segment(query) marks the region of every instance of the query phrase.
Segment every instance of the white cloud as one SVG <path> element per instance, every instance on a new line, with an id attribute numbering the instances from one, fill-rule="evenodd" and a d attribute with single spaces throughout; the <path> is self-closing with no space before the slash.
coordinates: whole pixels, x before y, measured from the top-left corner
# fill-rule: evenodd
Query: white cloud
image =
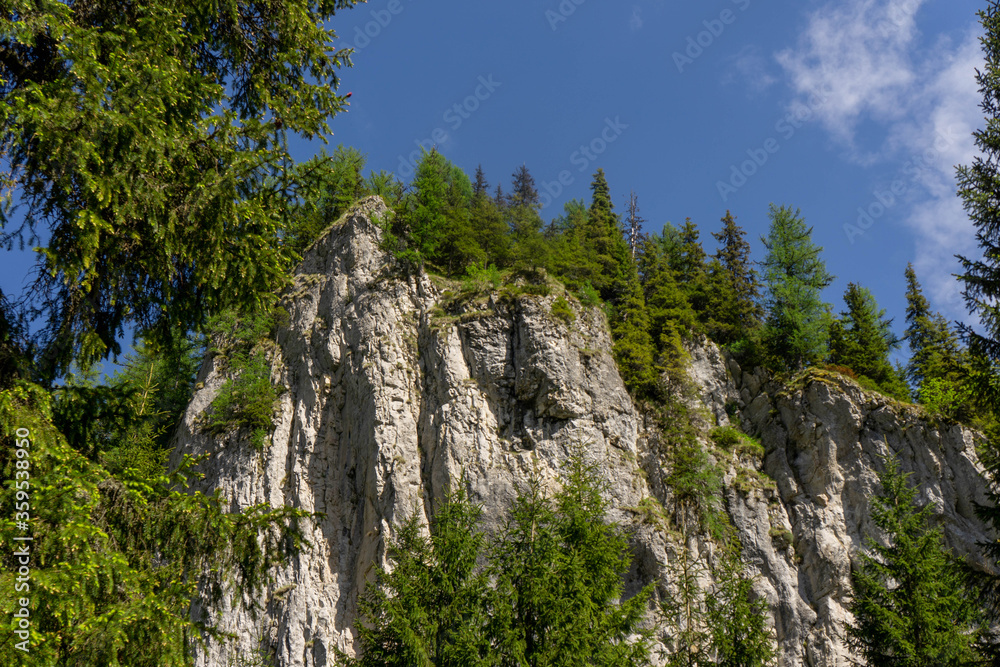
<path id="1" fill-rule="evenodd" d="M 769 70 L 767 61 L 756 45 L 747 45 L 738 53 L 728 59 L 730 67 L 723 79 L 723 84 L 741 83 L 747 87 L 752 94 L 762 93 L 779 81 Z"/>
<path id="2" fill-rule="evenodd" d="M 932 49 L 920 44 L 917 13 L 926 0 L 852 0 L 829 2 L 808 16 L 807 26 L 796 46 L 776 54 L 798 103 L 821 91 L 827 100 L 817 111 L 817 119 L 846 150 L 847 159 L 864 166 L 878 161 L 898 167 L 896 178 L 904 182 L 909 193 L 880 224 L 889 224 L 889 218 L 897 219 L 916 240 L 915 267 L 934 304 L 953 320 L 966 317 L 959 286 L 952 274 L 960 270 L 954 254 L 977 255 L 972 227 L 956 195 L 954 166 L 969 163 L 976 150 L 970 133 L 982 123 L 974 68 L 982 64 L 978 23 L 957 44 L 942 38 Z"/>
<path id="3" fill-rule="evenodd" d="M 633 6 L 632 14 L 629 23 L 631 31 L 639 31 L 643 26 L 642 9 L 638 6 Z"/>

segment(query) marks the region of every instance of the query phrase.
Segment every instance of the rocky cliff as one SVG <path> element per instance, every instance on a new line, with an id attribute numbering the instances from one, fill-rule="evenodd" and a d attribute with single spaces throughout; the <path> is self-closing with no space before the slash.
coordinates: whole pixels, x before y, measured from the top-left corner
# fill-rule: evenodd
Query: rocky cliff
<path id="1" fill-rule="evenodd" d="M 657 434 L 632 403 L 615 368 L 605 316 L 565 295 L 573 315 L 552 314 L 559 287 L 546 296 L 509 290 L 458 298 L 450 286 L 425 275 L 401 276 L 379 248 L 376 218 L 386 213 L 381 199 L 364 200 L 308 250 L 283 301 L 291 320 L 278 333 L 272 380 L 283 387 L 267 448 L 259 452 L 241 430 L 214 437 L 200 430 L 201 418 L 227 377 L 218 359 L 207 359 L 177 437 L 176 455 L 209 453 L 202 488 L 222 490 L 235 509 L 263 501 L 323 513 L 305 531 L 313 545 L 279 570 L 259 616 L 239 604 L 222 612 L 221 627 L 237 635 L 236 644 L 212 643 L 197 656 L 200 667 L 236 664 L 261 647 L 273 650 L 278 666 L 334 665 L 333 648 L 352 652 L 358 593 L 384 558 L 384 542 L 401 520 L 415 512 L 426 519 L 451 488 L 464 483 L 493 526 L 532 470 L 554 484 L 561 464 L 576 446 L 599 466 L 607 483 L 612 517 L 632 529 L 635 561 L 627 582 L 630 592 L 651 581 L 669 586 L 668 565 L 680 549 L 675 532 L 638 509 L 652 502 L 668 502 L 660 457 L 650 455 Z M 770 383 L 762 373 L 744 372 L 710 343 L 691 347 L 690 380 L 701 404 L 702 430 L 732 421 L 761 439 L 766 455 L 719 457 L 726 471 L 725 508 L 740 537 L 759 594 L 768 600 L 784 666 L 849 664 L 842 639 L 851 560 L 869 527 L 868 502 L 881 456 L 894 452 L 919 486 L 955 551 L 975 555 L 974 543 L 987 537 L 972 508 L 983 489 L 971 430 L 927 421 L 920 412 L 866 391 L 840 376 L 811 372 L 787 387 Z M 686 545 L 701 558 L 712 559 L 711 540 L 692 536 Z"/>

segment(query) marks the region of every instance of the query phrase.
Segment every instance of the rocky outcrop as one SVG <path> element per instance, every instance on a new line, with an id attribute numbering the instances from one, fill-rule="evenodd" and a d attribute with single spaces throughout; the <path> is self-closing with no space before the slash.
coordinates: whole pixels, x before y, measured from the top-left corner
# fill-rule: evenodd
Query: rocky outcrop
<path id="1" fill-rule="evenodd" d="M 280 397 L 268 446 L 259 453 L 242 431 L 214 437 L 199 430 L 200 417 L 227 378 L 222 366 L 209 357 L 176 439 L 176 455 L 210 453 L 201 487 L 221 490 L 236 509 L 263 502 L 321 513 L 305 531 L 313 545 L 279 570 L 260 616 L 237 604 L 221 611 L 221 629 L 237 634 L 236 644 L 210 643 L 196 658 L 201 667 L 239 664 L 234 658 L 266 645 L 282 667 L 334 665 L 333 648 L 352 653 L 358 595 L 385 557 L 385 541 L 402 519 L 416 513 L 425 520 L 449 491 L 462 484 L 483 508 L 487 527 L 494 526 L 532 471 L 554 486 L 561 463 L 576 448 L 601 467 L 614 519 L 631 527 L 636 558 L 626 586 L 630 593 L 652 580 L 667 586 L 667 566 L 679 548 L 666 525 L 644 519 L 643 503 L 670 500 L 646 480 L 663 478 L 660 457 L 649 455 L 657 438 L 626 392 L 611 356 L 611 339 L 601 310 L 584 308 L 554 285 L 546 296 L 517 290 L 459 295 L 453 286 L 421 274 L 401 275 L 379 247 L 376 219 L 386 212 L 380 199 L 364 200 L 308 250 L 282 303 L 291 316 L 278 333 L 272 380 L 287 389 Z M 868 506 L 881 456 L 893 451 L 917 482 L 956 551 L 969 554 L 986 533 L 971 511 L 980 484 L 972 432 L 957 426 L 934 426 L 913 409 L 892 403 L 836 376 L 810 375 L 786 389 L 769 383 L 762 374 L 744 372 L 710 343 L 692 347 L 689 376 L 703 404 L 705 425 L 737 422 L 765 445 L 765 458 L 727 458 L 726 509 L 740 536 L 759 592 L 769 603 L 784 665 L 847 665 L 842 636 L 851 559 L 869 528 Z M 711 559 L 711 542 L 694 538 L 687 546 Z M 570 302 L 573 317 L 551 312 L 558 297 Z"/>

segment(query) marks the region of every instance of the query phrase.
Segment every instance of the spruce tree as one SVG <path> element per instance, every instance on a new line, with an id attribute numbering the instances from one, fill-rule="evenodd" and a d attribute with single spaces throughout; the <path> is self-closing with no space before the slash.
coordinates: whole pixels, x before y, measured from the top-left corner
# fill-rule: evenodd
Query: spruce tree
<path id="1" fill-rule="evenodd" d="M 485 255 L 485 261 L 501 268 L 508 268 L 513 261 L 510 232 L 502 212 L 495 199 L 489 195 L 490 188 L 481 167 L 478 167 L 474 184 L 470 215 L 472 229 L 475 240 Z"/>
<path id="2" fill-rule="evenodd" d="M 969 351 L 970 367 L 967 384 L 975 400 L 989 413 L 994 423 L 1000 421 L 1000 274 L 1000 133 L 1000 1 L 988 0 L 978 14 L 984 31 L 980 39 L 985 63 L 977 73 L 984 123 L 973 135 L 980 154 L 974 158 L 972 164 L 957 167 L 958 194 L 975 227 L 982 255 L 976 258 L 960 257 L 963 272 L 959 277 L 968 309 L 981 325 L 962 325 L 960 331 Z M 991 487 L 988 492 L 991 505 L 981 508 L 981 516 L 996 530 L 1000 529 L 1000 474 L 1000 447 L 995 436 L 982 451 L 983 459 L 988 462 Z M 982 585 L 983 594 L 990 600 L 993 617 L 1000 618 L 1000 576 L 985 576 Z M 1000 565 L 1000 542 L 993 541 L 983 546 L 996 565 Z M 993 641 L 989 656 L 993 664 L 1000 664 L 1000 641 Z"/>
<path id="3" fill-rule="evenodd" d="M 496 664 L 495 649 L 491 646 L 487 635 L 489 582 L 488 574 L 478 563 L 485 550 L 485 539 L 479 524 L 481 509 L 470 502 L 461 490 L 451 494 L 432 519 L 429 537 L 424 536 L 417 512 L 403 523 L 389 549 L 392 570 L 379 570 L 376 581 L 369 585 L 359 604 L 358 639 L 360 657 L 351 660 L 341 656 L 347 664 L 357 667 L 412 667 L 416 665 L 440 667 L 485 667 Z"/>
<path id="4" fill-rule="evenodd" d="M 902 343 L 891 330 L 892 321 L 886 318 L 885 309 L 880 309 L 869 290 L 850 282 L 843 298 L 848 308 L 830 326 L 830 363 L 846 366 L 858 374 L 872 380 L 887 394 L 902 399 L 909 398 L 909 389 L 889 360 L 889 354 Z"/>
<path id="5" fill-rule="evenodd" d="M 678 269 L 678 277 L 681 282 L 693 287 L 704 278 L 706 254 L 700 240 L 700 233 L 696 225 L 690 218 L 686 218 L 684 225 L 680 228 L 680 255 Z"/>
<path id="6" fill-rule="evenodd" d="M 598 290 L 605 301 L 612 301 L 616 298 L 614 281 L 619 271 L 622 249 L 617 246 L 625 244 L 623 240 L 619 243 L 621 235 L 616 214 L 614 214 L 610 190 L 603 169 L 598 169 L 591 184 L 592 198 L 588 211 L 586 232 L 584 236 L 587 250 L 591 255 L 598 269 L 593 286 Z"/>
<path id="7" fill-rule="evenodd" d="M 650 323 L 649 331 L 658 354 L 658 364 L 672 379 L 682 377 L 686 355 L 682 341 L 690 336 L 692 331 L 697 325 L 697 318 L 687 299 L 686 293 L 678 283 L 669 264 L 669 258 L 661 236 L 653 234 L 645 240 L 639 259 L 639 264 Z"/>
<path id="8" fill-rule="evenodd" d="M 723 548 L 719 560 L 713 568 L 713 576 L 716 582 L 713 592 L 705 597 L 705 615 L 711 638 L 711 643 L 716 655 L 714 663 L 720 667 L 762 667 L 773 664 L 777 653 L 775 639 L 767 624 L 768 608 L 765 600 L 753 594 L 753 580 L 746 574 L 746 567 L 740 558 L 738 541 Z"/>
<path id="9" fill-rule="evenodd" d="M 978 659 L 974 646 L 983 629 L 984 616 L 965 585 L 961 568 L 942 543 L 941 529 L 930 526 L 930 506 L 917 508 L 916 489 L 907 484 L 909 475 L 901 472 L 895 459 L 890 456 L 884 460 L 884 470 L 878 475 L 882 490 L 873 498 L 871 516 L 881 535 L 869 537 L 866 551 L 861 554 L 852 574 L 854 595 L 849 607 L 855 619 L 847 628 L 847 644 L 871 667 L 923 667 L 929 665 L 945 667 L 976 664 Z"/>
<path id="10" fill-rule="evenodd" d="M 554 220 L 547 233 L 547 238 L 552 248 L 552 265 L 554 270 L 567 284 L 570 289 L 577 290 L 588 284 L 592 287 L 600 282 L 601 267 L 589 251 L 588 232 L 588 213 L 587 206 L 583 200 L 575 199 L 565 203 L 563 214 Z"/>
<path id="11" fill-rule="evenodd" d="M 1000 169 L 1000 67 L 1000 2 L 989 0 L 985 8 L 978 12 L 985 33 L 980 39 L 985 59 L 985 66 L 976 73 L 982 99 L 980 106 L 985 116 L 985 126 L 973 133 L 979 153 L 971 164 L 957 167 L 958 193 L 975 227 L 982 254 L 980 258 L 959 257 L 964 271 L 958 276 L 963 285 L 963 293 L 970 312 L 982 322 L 982 333 L 978 333 L 973 326 L 962 326 L 962 333 L 971 349 L 984 355 L 995 364 L 1000 360 L 1000 249 Z"/>
<path id="12" fill-rule="evenodd" d="M 744 331 L 758 327 L 762 316 L 762 310 L 760 305 L 761 291 L 759 277 L 750 258 L 750 245 L 745 239 L 746 231 L 736 223 L 735 217 L 727 210 L 726 215 L 722 218 L 723 228 L 713 236 L 719 244 L 715 257 L 725 270 L 735 296 L 735 302 L 732 308 L 734 322 Z"/>
<path id="13" fill-rule="evenodd" d="M 489 189 L 489 185 L 481 164 L 478 164 L 474 177 L 473 188 L 473 196 L 476 197 L 488 195 Z"/>
<path id="14" fill-rule="evenodd" d="M 485 254 L 475 241 L 471 218 L 472 184 L 464 173 L 435 150 L 425 153 L 417 167 L 410 196 L 404 201 L 396 223 L 408 243 L 414 259 L 427 262 L 452 275 L 461 275 L 467 266 L 485 260 Z"/>
<path id="15" fill-rule="evenodd" d="M 821 293 L 833 280 L 820 256 L 822 249 L 811 241 L 812 228 L 807 228 L 800 212 L 784 206 L 779 207 L 772 204 L 769 211 L 771 222 L 768 236 L 762 240 L 768 252 L 763 263 L 764 272 L 766 317 L 764 332 L 764 342 L 772 364 L 779 368 L 796 370 L 819 361 L 825 357 L 828 343 L 829 307 L 821 298 Z"/>
<path id="16" fill-rule="evenodd" d="M 562 477 L 562 488 L 551 502 L 542 496 L 537 478 L 532 480 L 527 490 L 519 495 L 508 523 L 495 545 L 496 588 L 492 612 L 491 637 L 504 665 L 525 665 L 529 667 L 585 665 L 643 665 L 648 663 L 649 638 L 640 628 L 652 586 L 627 600 L 622 600 L 623 574 L 628 571 L 632 555 L 625 532 L 605 521 L 606 503 L 602 496 L 595 466 L 584 462 L 581 448 L 572 454 Z"/>
<path id="17" fill-rule="evenodd" d="M 524 164 L 514 172 L 512 179 L 512 193 L 507 197 L 508 204 L 506 212 L 511 233 L 514 268 L 531 271 L 547 267 L 549 260 L 549 250 L 542 233 L 542 220 L 539 214 L 540 200 L 533 178 Z"/>
<path id="18" fill-rule="evenodd" d="M 906 374 L 913 384 L 916 394 L 929 380 L 944 380 L 957 385 L 964 370 L 964 355 L 957 335 L 940 313 L 932 312 L 911 264 L 907 264 L 905 274 L 907 285 L 906 297 L 907 301 L 906 317 L 907 327 L 903 338 L 908 341 L 911 352 Z"/>
<path id="19" fill-rule="evenodd" d="M 248 310 L 259 308 L 263 295 L 286 284 L 288 257 L 281 224 L 307 174 L 291 161 L 285 133 L 309 139 L 329 132 L 328 120 L 347 107 L 347 95 L 338 94 L 339 68 L 350 63 L 345 50 L 338 50 L 332 25 L 335 12 L 352 7 L 355 0 L 297 0 L 205 2 L 152 0 L 133 3 L 40 1 L 3 3 L 3 30 L 0 39 L 0 138 L 10 192 L 19 205 L 16 219 L 8 206 L 0 209 L 0 241 L 44 239 L 32 288 L 45 330 L 39 339 L 47 349 L 35 371 L 49 383 L 76 363 L 84 365 L 120 352 L 124 331 L 137 328 L 169 336 L 179 325 L 184 332 L 199 328 L 209 316 L 233 304 Z"/>

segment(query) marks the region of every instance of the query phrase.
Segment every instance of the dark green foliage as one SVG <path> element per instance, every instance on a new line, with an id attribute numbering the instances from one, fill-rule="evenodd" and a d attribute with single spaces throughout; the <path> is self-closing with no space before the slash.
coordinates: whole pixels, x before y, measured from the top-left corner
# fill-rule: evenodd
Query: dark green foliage
<path id="1" fill-rule="evenodd" d="M 940 313 L 932 313 L 928 301 L 924 296 L 912 265 L 908 264 L 905 274 L 907 282 L 907 304 L 906 317 L 907 327 L 903 338 L 908 341 L 911 354 L 906 370 L 907 376 L 913 384 L 915 394 L 919 401 L 933 410 L 957 418 L 961 414 L 968 415 L 968 401 L 959 400 L 964 393 L 963 384 L 968 375 L 967 356 L 961 345 L 957 335 Z"/>
<path id="2" fill-rule="evenodd" d="M 490 262 L 499 267 L 510 267 L 513 263 L 513 259 L 509 226 L 504 218 L 503 208 L 489 195 L 489 186 L 480 167 L 477 171 L 473 192 L 470 215 L 476 240 Z"/>
<path id="3" fill-rule="evenodd" d="M 192 476 L 190 459 L 169 477 L 164 471 L 149 476 L 129 467 L 117 479 L 70 447 L 52 424 L 50 398 L 40 387 L 20 382 L 0 392 L 0 475 L 5 481 L 0 492 L 0 536 L 5 544 L 17 544 L 13 538 L 25 533 L 15 525 L 16 480 L 15 429 L 29 429 L 31 569 L 30 591 L 15 592 L 18 562 L 9 548 L 0 559 L 0 602 L 5 610 L 14 610 L 17 596 L 30 598 L 30 664 L 45 667 L 68 665 L 126 665 L 130 667 L 187 667 L 192 640 L 217 636 L 210 613 L 197 620 L 190 617 L 192 600 L 210 612 L 224 599 L 258 598 L 269 569 L 289 556 L 303 542 L 295 522 L 306 514 L 299 510 L 254 506 L 239 514 L 225 513 L 221 497 L 187 492 L 187 480 Z M 0 627 L 0 663 L 23 664 L 11 623 Z"/>
<path id="4" fill-rule="evenodd" d="M 486 255 L 476 241 L 471 219 L 472 184 L 464 173 L 433 149 L 424 154 L 417 168 L 412 187 L 412 193 L 403 200 L 392 229 L 397 239 L 405 243 L 406 250 L 398 251 L 405 259 L 418 262 L 426 262 L 450 275 L 461 274 L 470 263 L 485 261 Z"/>
<path id="5" fill-rule="evenodd" d="M 289 169 L 285 132 L 310 138 L 328 131 L 327 120 L 347 105 L 337 92 L 339 67 L 346 63 L 346 53 L 332 48 L 335 34 L 324 26 L 337 10 L 353 7 L 355 0 L 303 0 L 194 2 L 150 0 L 136 3 L 15 0 L 4 4 L 0 59 L 0 88 L 4 97 L 0 119 L 5 158 L 24 224 L 1 237 L 6 241 L 46 238 L 34 287 L 45 325 L 37 373 L 48 382 L 63 374 L 75 360 L 80 367 L 121 350 L 119 340 L 127 327 L 163 334 L 190 330 L 226 305 L 254 309 L 259 297 L 284 283 L 287 254 L 279 240 L 284 210 L 292 196 L 300 172 Z M 0 213 L 4 229 L 15 220 L 6 206 Z"/>
<path id="6" fill-rule="evenodd" d="M 871 535 L 852 575 L 855 595 L 849 607 L 856 620 L 848 626 L 848 644 L 872 667 L 890 666 L 921 667 L 928 665 L 954 666 L 973 664 L 977 657 L 973 647 L 985 618 L 966 588 L 960 566 L 943 546 L 941 529 L 930 526 L 930 506 L 918 509 L 915 500 L 917 491 L 907 483 L 908 475 L 901 472 L 895 459 L 891 457 L 884 460 L 884 471 L 878 475 L 882 489 L 872 500 L 871 517 L 881 533 L 876 541 Z"/>
<path id="7" fill-rule="evenodd" d="M 815 246 L 811 239 L 811 229 L 806 227 L 799 211 L 771 204 L 769 214 L 771 224 L 768 236 L 762 240 L 768 252 L 763 263 L 764 271 L 766 319 L 763 335 L 763 342 L 771 363 L 778 369 L 796 370 L 820 361 L 826 354 L 830 319 L 829 306 L 822 301 L 821 293 L 833 280 L 820 256 L 822 248 Z"/>
<path id="8" fill-rule="evenodd" d="M 590 250 L 588 209 L 583 200 L 575 199 L 565 203 L 563 215 L 555 219 L 546 231 L 547 240 L 551 247 L 551 259 L 554 272 L 561 277 L 572 290 L 588 284 L 595 290 L 595 283 L 599 284 L 602 279 L 601 273 L 602 267 Z"/>
<path id="9" fill-rule="evenodd" d="M 355 148 L 339 145 L 331 157 L 323 153 L 306 164 L 306 169 L 310 169 L 309 191 L 299 193 L 301 202 L 289 215 L 286 224 L 286 242 L 290 250 L 300 255 L 322 232 L 347 211 L 348 207 L 368 192 L 369 184 L 362 175 L 367 158 Z M 382 184 L 376 175 L 374 184 L 383 191 L 378 194 L 388 194 L 389 184 Z"/>
<path id="10" fill-rule="evenodd" d="M 622 293 L 613 305 L 613 316 L 611 322 L 611 328 L 614 341 L 613 352 L 623 379 L 630 391 L 637 397 L 650 397 L 657 391 L 659 383 L 658 373 L 659 367 L 654 361 L 655 351 L 649 331 L 650 324 L 643 293 L 634 264 L 628 262 L 621 270 L 627 273 L 623 280 Z"/>
<path id="11" fill-rule="evenodd" d="M 19 379 L 27 379 L 30 371 L 32 353 L 28 344 L 27 327 L 21 318 L 15 312 L 5 294 L 0 289 L 0 390 L 4 389 Z"/>
<path id="12" fill-rule="evenodd" d="M 854 283 L 849 283 L 844 298 L 848 310 L 841 312 L 841 317 L 833 321 L 830 328 L 830 363 L 850 368 L 858 375 L 872 380 L 881 391 L 902 400 L 909 399 L 910 391 L 905 381 L 889 361 L 889 353 L 898 347 L 901 342 L 891 330 L 892 321 L 886 318 L 884 309 L 880 309 L 869 290 Z"/>
<path id="13" fill-rule="evenodd" d="M 594 275 L 589 279 L 605 301 L 612 301 L 617 297 L 615 281 L 621 265 L 621 253 L 626 248 L 618 248 L 619 244 L 624 246 L 624 241 L 621 237 L 617 217 L 613 212 L 613 205 L 608 184 L 603 169 L 598 169 L 591 184 L 592 200 L 588 209 L 583 235 L 584 248 L 595 268 Z"/>
<path id="14" fill-rule="evenodd" d="M 716 655 L 712 664 L 721 667 L 761 667 L 774 664 L 777 653 L 775 639 L 767 625 L 767 606 L 765 600 L 755 595 L 753 591 L 753 580 L 746 574 L 745 567 L 739 556 L 739 544 L 732 544 L 722 549 L 718 564 L 712 569 L 716 584 L 710 594 L 705 595 L 705 616 L 711 637 L 711 643 Z"/>
<path id="15" fill-rule="evenodd" d="M 600 665 L 646 665 L 649 648 L 647 634 L 639 629 L 651 589 L 622 601 L 622 577 L 629 567 L 631 555 L 626 535 L 603 519 L 606 508 L 592 466 L 585 464 L 578 451 L 569 461 L 560 492 L 552 500 L 542 496 L 537 479 L 518 497 L 507 523 L 488 548 L 479 526 L 480 512 L 460 493 L 452 495 L 431 521 L 430 538 L 424 537 L 416 517 L 404 523 L 390 550 L 392 572 L 382 572 L 363 597 L 358 627 L 361 656 L 348 665 L 455 665 L 551 666 Z"/>
<path id="16" fill-rule="evenodd" d="M 981 515 L 996 531 L 1000 526 L 1000 495 L 997 490 L 1000 479 L 1000 439 L 996 424 L 1000 421 L 1000 65 L 1000 1 L 988 0 L 978 14 L 984 31 L 980 39 L 985 61 L 976 74 L 982 96 L 983 126 L 973 134 L 980 153 L 971 164 L 957 167 L 958 193 L 975 227 L 981 253 L 977 258 L 960 257 L 964 271 L 960 276 L 967 305 L 981 325 L 961 326 L 961 333 L 969 351 L 969 373 L 965 385 L 985 416 L 986 428 L 991 437 L 981 453 L 989 468 L 989 506 L 981 508 Z M 1000 618 L 1000 579 L 995 572 L 983 578 L 982 595 L 989 601 L 992 619 Z M 1000 542 L 993 541 L 983 546 L 996 567 L 1000 562 Z M 992 664 L 1000 664 L 1000 639 L 994 638 L 987 653 Z"/>
<path id="17" fill-rule="evenodd" d="M 469 502 L 463 490 L 449 496 L 433 518 L 429 537 L 425 536 L 416 512 L 401 526 L 387 553 L 393 564 L 391 571 L 379 570 L 376 580 L 369 584 L 359 603 L 360 616 L 366 620 L 357 624 L 359 659 L 345 659 L 346 664 L 358 667 L 412 667 L 416 666 L 473 667 L 499 664 L 485 629 L 489 620 L 486 615 L 490 580 L 478 564 L 486 542 L 479 526 L 481 510 Z"/>
<path id="18" fill-rule="evenodd" d="M 736 224 L 734 216 L 727 210 L 721 231 L 712 235 L 719 243 L 718 251 L 709 266 L 709 288 L 710 302 L 708 308 L 714 324 L 710 325 L 709 336 L 718 343 L 729 344 L 745 339 L 760 326 L 763 313 L 760 304 L 760 286 L 759 279 L 750 259 L 750 245 L 745 239 L 746 231 Z"/>
<path id="19" fill-rule="evenodd" d="M 273 326 L 273 318 L 265 316 L 238 317 L 230 310 L 213 319 L 209 324 L 213 353 L 225 358 L 230 376 L 220 389 L 206 414 L 207 429 L 217 435 L 233 428 L 243 428 L 249 430 L 252 445 L 259 450 L 264 448 L 268 434 L 273 426 L 273 415 L 279 389 L 271 382 L 270 344 L 267 337 Z"/>
<path id="20" fill-rule="evenodd" d="M 644 242 L 639 264 L 642 275 L 646 301 L 650 322 L 650 334 L 656 347 L 661 365 L 668 374 L 676 377 L 682 374 L 686 356 L 682 342 L 697 326 L 697 317 L 690 304 L 684 291 L 675 278 L 669 262 L 669 248 L 664 237 L 653 234 Z"/>
<path id="21" fill-rule="evenodd" d="M 978 317 L 983 326 L 983 333 L 978 333 L 970 326 L 963 327 L 962 332 L 972 347 L 982 351 L 992 361 L 1000 360 L 1000 303 L 996 300 L 1000 292 L 1000 200 L 997 195 L 1000 191 L 1000 88 L 1000 2 L 989 0 L 984 9 L 977 12 L 985 32 L 980 39 L 985 59 L 985 66 L 976 73 L 982 96 L 981 108 L 985 117 L 985 126 L 972 134 L 980 154 L 974 158 L 972 164 L 957 167 L 958 193 L 969 216 L 975 226 L 982 254 L 980 258 L 960 257 L 964 272 L 958 276 L 963 285 L 966 302 L 972 314 Z"/>
<path id="22" fill-rule="evenodd" d="M 606 505 L 596 481 L 596 467 L 585 463 L 579 450 L 569 461 L 563 477 L 563 486 L 552 502 L 543 498 L 536 479 L 518 498 L 507 525 L 493 547 L 493 561 L 496 567 L 496 585 L 491 634 L 500 653 L 502 665 L 554 666 L 589 665 L 644 665 L 648 658 L 648 636 L 638 628 L 644 616 L 651 586 L 628 600 L 622 600 L 623 576 L 632 560 L 628 540 L 620 528 L 608 524 L 604 518 Z"/>
<path id="23" fill-rule="evenodd" d="M 201 346 L 197 340 L 182 340 L 177 336 L 175 346 L 166 349 L 149 343 L 139 343 L 131 354 L 127 355 L 121 368 L 105 384 L 99 384 L 94 370 L 70 374 L 64 383 L 53 392 L 53 422 L 74 449 L 103 464 L 108 471 L 117 476 L 130 469 L 141 478 L 162 475 L 170 450 L 168 442 L 192 394 L 195 374 L 201 362 Z"/>

